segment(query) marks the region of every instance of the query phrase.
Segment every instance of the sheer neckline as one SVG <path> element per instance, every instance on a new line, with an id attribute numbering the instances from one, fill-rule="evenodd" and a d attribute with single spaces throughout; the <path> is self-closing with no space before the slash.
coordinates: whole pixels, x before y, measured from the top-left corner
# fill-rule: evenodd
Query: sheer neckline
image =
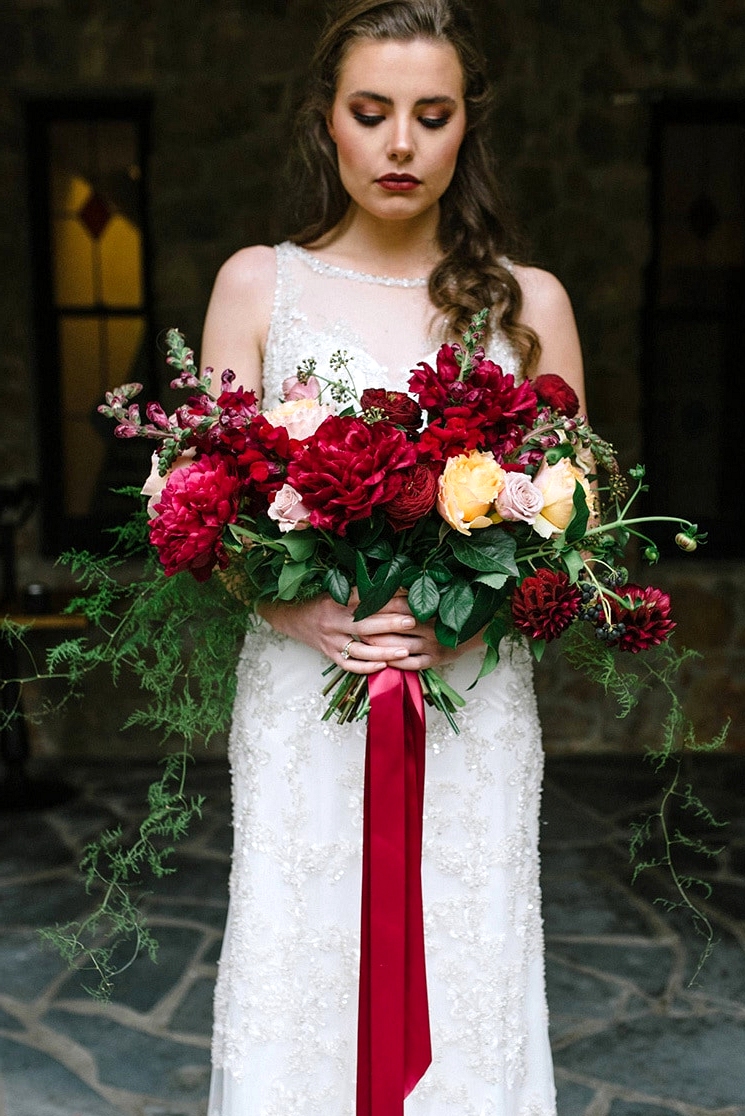
<path id="1" fill-rule="evenodd" d="M 332 264 L 320 259 L 302 246 L 287 241 L 288 250 L 302 260 L 316 273 L 340 278 L 344 278 L 360 282 L 377 284 L 385 286 L 407 288 L 422 288 L 427 286 L 429 281 L 428 277 L 414 277 L 410 278 L 385 276 L 362 272 Z"/>

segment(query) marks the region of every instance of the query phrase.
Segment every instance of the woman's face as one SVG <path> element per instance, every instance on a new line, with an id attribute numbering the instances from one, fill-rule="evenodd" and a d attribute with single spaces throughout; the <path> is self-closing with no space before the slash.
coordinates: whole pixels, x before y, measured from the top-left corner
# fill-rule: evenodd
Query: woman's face
<path id="1" fill-rule="evenodd" d="M 463 73 L 457 53 L 451 44 L 424 39 L 401 42 L 396 40 L 362 40 L 351 46 L 342 65 L 335 97 L 328 119 L 328 129 L 337 149 L 340 179 L 355 204 L 375 218 L 399 221 L 418 217 L 430 211 L 437 212 L 437 203 L 452 179 L 466 126 Z"/>

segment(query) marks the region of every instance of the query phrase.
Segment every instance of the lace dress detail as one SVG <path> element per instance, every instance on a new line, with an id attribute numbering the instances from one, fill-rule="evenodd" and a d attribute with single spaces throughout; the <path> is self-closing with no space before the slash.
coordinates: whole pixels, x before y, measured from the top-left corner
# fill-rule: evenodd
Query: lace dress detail
<path id="1" fill-rule="evenodd" d="M 328 661 L 316 652 L 264 627 L 248 636 L 238 666 L 238 686 L 230 744 L 234 806 L 234 842 L 229 911 L 216 991 L 210 1116 L 355 1116 L 355 1086 L 364 727 L 322 723 L 321 673 Z M 537 843 L 543 760 L 528 650 L 517 642 L 504 655 L 497 670 L 470 692 L 457 737 L 440 715 L 428 709 L 423 878 L 433 1063 L 405 1104 L 406 1116 L 556 1116 L 555 1096 L 547 1026 Z M 356 384 L 405 390 L 409 368 L 434 356 L 439 340 L 424 280 L 376 277 L 331 266 L 294 245 L 278 246 L 276 296 L 264 363 L 264 406 L 278 402 L 282 381 L 304 358 L 315 357 L 321 372 L 333 352 L 345 349 Z M 471 651 L 446 670 L 450 682 L 464 694 L 478 673 L 481 654 Z M 496 336 L 487 355 L 515 373 L 518 363 L 504 338 Z"/>

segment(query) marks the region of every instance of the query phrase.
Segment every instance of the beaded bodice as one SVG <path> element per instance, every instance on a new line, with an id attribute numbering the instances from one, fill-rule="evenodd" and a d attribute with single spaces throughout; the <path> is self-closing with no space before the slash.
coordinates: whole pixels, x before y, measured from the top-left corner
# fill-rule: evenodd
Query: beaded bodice
<path id="1" fill-rule="evenodd" d="M 394 390 L 406 390 L 410 370 L 423 360 L 432 361 L 443 339 L 442 326 L 429 301 L 427 277 L 398 278 L 369 274 L 329 264 L 299 246 L 286 242 L 276 246 L 277 274 L 274 302 L 264 361 L 264 407 L 274 406 L 279 401 L 282 381 L 304 360 L 314 358 L 321 373 L 327 374 L 329 359 L 339 350 L 347 354 L 348 366 L 358 391 L 374 386 Z M 519 376 L 519 366 L 514 352 L 504 336 L 495 333 L 486 354 L 506 371 Z"/>

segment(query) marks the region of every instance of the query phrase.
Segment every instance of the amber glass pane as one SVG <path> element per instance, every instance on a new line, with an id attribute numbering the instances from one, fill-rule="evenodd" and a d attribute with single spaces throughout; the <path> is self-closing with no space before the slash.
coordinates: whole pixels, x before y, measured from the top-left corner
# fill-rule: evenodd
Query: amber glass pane
<path id="1" fill-rule="evenodd" d="M 142 374 L 139 368 L 139 360 L 141 353 L 145 330 L 144 318 L 112 318 L 107 319 L 106 335 L 107 339 L 108 359 L 107 381 L 104 390 L 118 386 L 123 383 L 142 379 Z"/>
<path id="2" fill-rule="evenodd" d="M 109 223 L 99 241 L 100 254 L 101 293 L 104 304 L 112 306 L 128 306 L 141 304 L 143 298 L 142 279 L 142 249 L 139 229 L 129 219 L 116 215 Z"/>
<path id="3" fill-rule="evenodd" d="M 53 248 L 54 292 L 56 305 L 89 307 L 95 300 L 96 295 L 94 273 L 94 244 L 76 217 L 60 217 L 53 222 Z"/>
<path id="4" fill-rule="evenodd" d="M 101 345 L 101 322 L 95 318 L 67 318 L 60 319 L 60 359 L 62 408 L 66 415 L 84 419 L 98 403 L 102 402 L 103 390 L 101 379 L 102 356 Z"/>

